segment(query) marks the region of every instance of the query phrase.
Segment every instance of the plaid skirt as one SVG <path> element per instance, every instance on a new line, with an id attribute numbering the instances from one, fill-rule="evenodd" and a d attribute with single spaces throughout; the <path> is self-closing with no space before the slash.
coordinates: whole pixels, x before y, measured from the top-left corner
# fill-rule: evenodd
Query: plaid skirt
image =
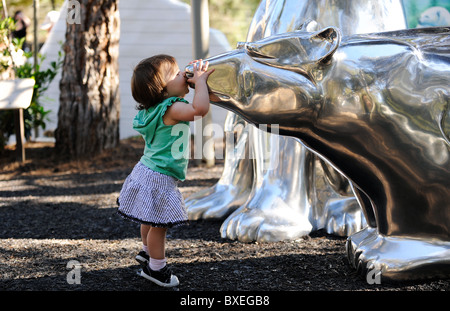
<path id="1" fill-rule="evenodd" d="M 168 228 L 185 224 L 188 222 L 187 212 L 185 207 L 183 198 L 177 186 L 178 180 L 172 177 L 152 170 L 140 162 L 138 162 L 129 176 L 126 178 L 119 196 L 117 200 L 119 206 L 118 210 L 118 214 L 123 217 L 142 224 L 150 225 L 154 227 L 163 227 Z"/>

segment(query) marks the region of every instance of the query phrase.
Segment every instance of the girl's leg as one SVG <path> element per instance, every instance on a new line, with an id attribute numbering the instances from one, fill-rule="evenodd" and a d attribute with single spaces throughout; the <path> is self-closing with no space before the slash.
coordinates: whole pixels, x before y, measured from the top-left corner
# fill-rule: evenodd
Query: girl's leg
<path id="1" fill-rule="evenodd" d="M 135 259 L 142 265 L 148 265 L 150 254 L 150 253 L 147 246 L 147 236 L 152 226 L 141 224 L 140 228 L 142 244 L 142 251 L 141 251 L 136 255 Z"/>
<path id="2" fill-rule="evenodd" d="M 167 228 L 152 227 L 148 232 L 147 237 L 147 244 L 149 251 L 151 255 L 148 265 L 144 266 L 141 271 L 140 275 L 153 282 L 161 286 L 166 287 L 171 287 L 179 285 L 179 281 L 177 277 L 172 274 L 170 267 L 166 266 L 165 250 L 165 246 L 166 234 Z"/>
<path id="3" fill-rule="evenodd" d="M 162 269 L 165 265 L 166 260 L 165 257 L 165 244 L 167 228 L 152 227 L 148 233 L 147 238 L 147 246 L 151 255 L 150 262 L 150 268 L 155 271 Z"/>
<path id="4" fill-rule="evenodd" d="M 141 224 L 140 230 L 141 234 L 141 238 L 143 246 L 143 250 L 146 251 L 147 254 L 149 254 L 147 243 L 147 239 L 149 231 L 150 231 L 151 227 L 152 226 L 148 225 Z"/>

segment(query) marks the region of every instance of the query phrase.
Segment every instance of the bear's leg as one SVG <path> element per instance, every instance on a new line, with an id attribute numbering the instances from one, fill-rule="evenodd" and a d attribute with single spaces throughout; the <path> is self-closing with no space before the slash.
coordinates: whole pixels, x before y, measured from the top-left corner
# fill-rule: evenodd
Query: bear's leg
<path id="1" fill-rule="evenodd" d="M 386 236 L 379 234 L 376 228 L 368 227 L 363 230 L 348 237 L 346 246 L 348 259 L 351 265 L 364 277 L 369 281 L 372 276 L 377 275 L 380 281 L 392 281 L 415 280 L 434 278 L 446 278 L 450 277 L 450 242 L 433 239 L 424 239 L 390 236 Z"/>

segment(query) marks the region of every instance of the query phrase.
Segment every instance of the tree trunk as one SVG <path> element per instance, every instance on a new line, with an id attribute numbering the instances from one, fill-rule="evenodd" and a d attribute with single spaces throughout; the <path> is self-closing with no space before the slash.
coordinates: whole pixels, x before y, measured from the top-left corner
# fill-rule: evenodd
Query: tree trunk
<path id="1" fill-rule="evenodd" d="M 98 154 L 104 150 L 117 146 L 119 142 L 119 124 L 120 108 L 118 63 L 120 28 L 118 5 L 118 0 L 79 0 L 80 18 L 69 24 L 69 15 L 64 46 L 65 55 L 60 84 L 60 106 L 58 114 L 58 124 L 55 134 L 57 150 L 73 159 L 88 157 Z"/>

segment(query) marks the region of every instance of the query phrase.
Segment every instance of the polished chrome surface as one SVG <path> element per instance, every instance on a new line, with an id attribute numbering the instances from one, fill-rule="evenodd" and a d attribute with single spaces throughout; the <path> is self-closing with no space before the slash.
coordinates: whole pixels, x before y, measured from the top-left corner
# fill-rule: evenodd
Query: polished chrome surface
<path id="1" fill-rule="evenodd" d="M 370 277 L 374 273 L 380 273 L 380 283 L 385 279 L 398 281 L 426 279 L 431 278 L 440 278 L 445 279 L 450 277 L 450 242 L 436 239 L 418 238 L 380 235 L 376 228 L 368 227 L 354 234 L 348 239 L 346 247 L 349 261 L 358 272 L 369 281 Z"/>
<path id="2" fill-rule="evenodd" d="M 237 113 L 253 124 L 278 124 L 280 134 L 298 138 L 307 147 L 323 157 L 351 181 L 357 198 L 365 214 L 369 227 L 349 237 L 348 248 L 355 266 L 376 267 L 380 269 L 383 277 L 391 279 L 406 279 L 449 275 L 450 223 L 450 42 L 450 28 L 424 28 L 380 33 L 343 36 L 337 27 L 326 27 L 317 31 L 297 31 L 243 44 L 237 50 L 210 58 L 210 67 L 216 69 L 215 78 L 208 81 L 214 103 Z"/>
<path id="3" fill-rule="evenodd" d="M 221 179 L 229 180 L 228 175 L 232 175 L 234 181 L 251 174 L 255 178 L 253 183 L 240 183 L 241 192 L 236 200 L 230 197 L 235 186 L 221 181 L 214 187 L 190 197 L 186 201 L 190 218 L 222 218 L 239 207 L 236 201 L 240 202 L 246 194 L 249 198 L 238 210 L 226 219 L 221 229 L 221 236 L 244 241 L 275 241 L 297 238 L 308 233 L 312 230 L 325 229 L 328 233 L 343 236 L 347 236 L 362 229 L 366 224 L 363 214 L 352 193 L 348 181 L 322 160 L 308 151 L 303 152 L 301 144 L 292 137 L 279 137 L 280 146 L 272 146 L 271 141 L 261 130 L 250 128 L 250 139 L 246 141 L 248 149 L 258 156 L 244 160 L 241 153 L 239 163 L 250 161 L 252 165 L 238 165 L 226 154 L 225 170 Z M 363 32 L 401 29 L 406 27 L 403 11 L 400 1 L 369 1 L 365 0 L 343 1 L 286 1 L 262 1 L 255 14 L 248 32 L 247 41 L 254 41 L 274 34 L 297 30 L 303 26 L 307 30 L 318 29 L 321 25 L 339 25 L 345 34 Z M 209 79 L 227 87 L 224 93 L 234 97 L 239 90 L 239 86 L 235 79 L 229 80 L 217 75 Z M 297 166 L 300 162 L 309 167 L 295 171 L 290 168 Z M 290 98 L 277 98 L 275 92 L 273 101 L 286 100 Z M 316 21 L 304 23 L 314 17 Z M 269 156 L 261 156 L 269 150 Z M 301 157 L 308 156 L 308 162 Z M 285 164 L 278 167 L 278 161 Z M 300 217 L 292 217 L 292 215 L 303 215 Z M 301 193 L 303 198 L 296 198 Z M 304 175 L 305 170 L 310 175 Z M 253 82 L 247 78 L 248 83 Z"/>
<path id="4" fill-rule="evenodd" d="M 209 188 L 191 195 L 185 202 L 188 213 L 189 219 L 192 220 L 217 218 L 221 219 L 227 216 L 240 206 L 246 202 L 250 191 L 253 180 L 252 161 L 243 155 L 248 154 L 249 143 L 248 145 L 249 126 L 243 120 L 233 113 L 229 113 L 225 121 L 225 154 L 224 169 L 221 177 L 215 185 Z"/>

